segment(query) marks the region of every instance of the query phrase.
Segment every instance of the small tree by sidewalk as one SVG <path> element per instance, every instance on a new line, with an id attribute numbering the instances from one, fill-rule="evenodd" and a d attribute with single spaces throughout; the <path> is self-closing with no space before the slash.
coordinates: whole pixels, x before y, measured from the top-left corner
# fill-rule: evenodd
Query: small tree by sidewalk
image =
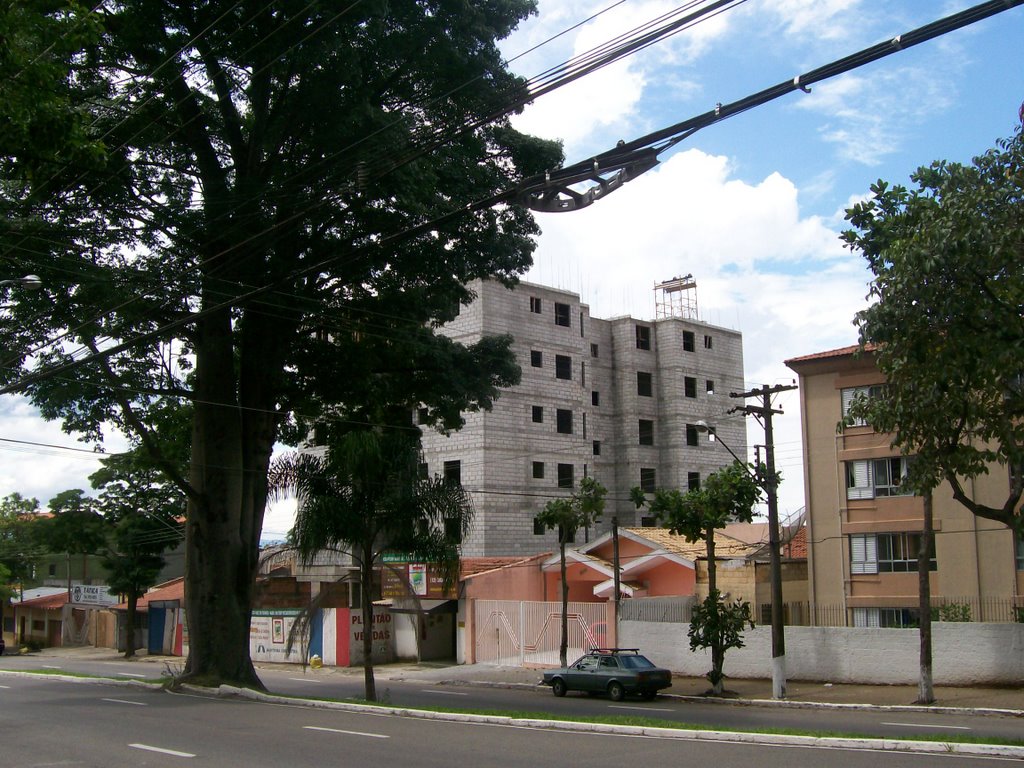
<path id="1" fill-rule="evenodd" d="M 559 652 L 561 667 L 567 667 L 568 625 L 567 621 L 568 591 L 565 550 L 566 544 L 573 542 L 578 529 L 588 527 L 599 519 L 603 511 L 607 489 L 593 478 L 585 477 L 580 480 L 579 488 L 571 497 L 551 500 L 536 517 L 537 523 L 548 529 L 558 530 L 559 539 L 561 590 L 561 634 Z"/>
<path id="2" fill-rule="evenodd" d="M 649 504 L 651 512 L 674 534 L 681 535 L 689 542 L 705 541 L 708 572 L 708 597 L 694 609 L 688 634 L 691 649 L 711 648 L 712 667 L 707 676 L 712 685 L 711 695 L 721 695 L 724 691 L 724 659 L 727 649 L 743 647 L 742 632 L 747 624 L 753 627 L 750 603 L 737 601 L 728 604 L 717 587 L 715 543 L 714 532 L 732 522 L 750 522 L 753 517 L 753 507 L 760 499 L 761 491 L 752 468 L 738 461 L 709 475 L 703 486 L 684 493 L 678 490 L 658 489 Z M 648 503 L 645 493 L 639 488 L 632 488 L 631 497 L 638 508 Z"/>

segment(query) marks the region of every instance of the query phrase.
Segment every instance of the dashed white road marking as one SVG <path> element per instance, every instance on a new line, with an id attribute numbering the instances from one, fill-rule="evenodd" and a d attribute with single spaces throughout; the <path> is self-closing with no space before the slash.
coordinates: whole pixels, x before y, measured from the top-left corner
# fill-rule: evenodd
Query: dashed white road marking
<path id="1" fill-rule="evenodd" d="M 129 747 L 138 749 L 177 757 L 188 758 L 196 757 L 196 754 L 184 752 L 138 743 L 128 744 Z"/>
<path id="2" fill-rule="evenodd" d="M 319 679 L 307 678 L 296 678 L 292 677 L 286 679 L 299 682 L 313 682 L 318 683 L 323 682 Z"/>
<path id="3" fill-rule="evenodd" d="M 467 696 L 470 694 L 462 692 L 445 691 L 430 689 L 421 689 L 421 693 L 422 692 L 439 695 L 458 696 Z"/>
<path id="4" fill-rule="evenodd" d="M 102 698 L 101 700 L 113 703 L 126 704 L 130 705 L 143 706 L 148 706 L 147 703 L 134 701 L 111 698 Z"/>
<path id="5" fill-rule="evenodd" d="M 143 678 L 146 676 L 140 673 L 118 672 L 118 676 L 137 678 Z"/>
<path id="6" fill-rule="evenodd" d="M 390 738 L 388 735 L 376 733 L 362 732 L 346 730 L 315 726 L 303 726 L 304 729 L 334 733 L 349 735 L 361 736 L 373 738 L 386 739 Z"/>

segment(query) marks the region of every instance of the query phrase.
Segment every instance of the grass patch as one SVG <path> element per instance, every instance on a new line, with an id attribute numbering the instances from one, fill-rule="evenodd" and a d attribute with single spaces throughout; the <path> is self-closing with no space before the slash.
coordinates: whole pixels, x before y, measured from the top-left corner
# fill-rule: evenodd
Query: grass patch
<path id="1" fill-rule="evenodd" d="M 321 697 L 306 697 L 290 696 L 286 698 L 316 701 L 328 701 L 384 708 L 397 708 L 405 710 L 507 718 L 519 720 L 532 720 L 556 722 L 574 722 L 687 731 L 711 731 L 731 733 L 750 733 L 817 738 L 864 739 L 880 739 L 921 742 L 972 744 L 1024 747 L 1024 739 L 1014 739 L 961 734 L 913 734 L 896 737 L 890 736 L 885 737 L 856 732 L 767 727 L 733 728 L 675 721 L 637 715 L 613 715 L 567 716 L 555 713 L 524 710 L 468 709 L 432 706 L 428 707 L 406 706 L 397 707 L 387 701 L 370 702 L 359 698 L 334 699 Z"/>

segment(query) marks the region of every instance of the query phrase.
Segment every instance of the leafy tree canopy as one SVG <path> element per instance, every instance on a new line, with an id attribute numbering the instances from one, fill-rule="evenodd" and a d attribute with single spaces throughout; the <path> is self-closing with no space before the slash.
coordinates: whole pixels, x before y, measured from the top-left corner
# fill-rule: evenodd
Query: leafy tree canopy
<path id="1" fill-rule="evenodd" d="M 88 138 L 103 143 L 100 167 L 71 152 L 51 179 L 17 184 L 30 171 L 31 147 L 11 147 L 0 187 L 0 250 L 43 278 L 45 289 L 16 302 L 0 329 L 0 346 L 9 362 L 0 379 L 28 393 L 43 414 L 86 439 L 99 440 L 108 423 L 136 436 L 188 498 L 188 605 L 191 645 L 186 677 L 258 685 L 248 654 L 249 614 L 272 448 L 279 437 L 295 439 L 318 418 L 357 422 L 383 407 L 428 407 L 428 418 L 447 428 L 458 425 L 457 411 L 489 405 L 497 390 L 517 376 L 505 341 L 457 346 L 428 331 L 455 316 L 458 304 L 470 300 L 466 282 L 487 276 L 510 283 L 529 266 L 537 228 L 529 212 L 514 206 L 467 211 L 468 202 L 485 200 L 561 160 L 559 146 L 520 135 L 502 116 L 522 100 L 524 83 L 507 71 L 496 44 L 535 8 L 532 0 L 326 3 L 130 1 L 97 6 L 86 14 L 99 33 L 82 41 L 62 36 L 73 52 L 46 60 L 58 69 L 60 105 L 84 115 Z M 184 402 L 194 404 L 190 468 L 183 472 L 162 443 L 165 414 Z M 61 24 L 70 7 L 30 5 L 28 24 Z M 44 373 L 23 378 L 35 366 Z"/>
<path id="2" fill-rule="evenodd" d="M 995 520 L 1024 533 L 1024 521 L 1019 504 L 1024 486 L 1024 311 L 1024 143 L 1020 130 L 968 165 L 938 161 L 912 174 L 913 189 L 880 181 L 872 187 L 872 197 L 847 211 L 852 228 L 842 236 L 849 247 L 863 254 L 874 276 L 868 297 L 874 302 L 856 316 L 862 346 L 873 355 L 887 383 L 879 397 L 860 399 L 851 406 L 850 418 L 864 418 L 878 431 L 893 433 L 893 445 L 916 459 L 910 463 L 908 482 L 921 493 L 931 491 L 942 479 L 950 483 L 955 498 L 977 515 Z M 1011 467 L 1011 487 L 1003 503 L 985 504 L 969 497 L 963 480 L 988 472 L 993 463 Z"/>
<path id="3" fill-rule="evenodd" d="M 0 563 L 7 571 L 11 580 L 20 581 L 31 576 L 34 563 L 45 551 L 39 544 L 34 533 L 34 524 L 39 521 L 35 517 L 40 509 L 39 501 L 34 498 L 27 498 L 16 492 L 0 499 Z"/>
<path id="4" fill-rule="evenodd" d="M 558 531 L 560 544 L 571 543 L 580 529 L 587 528 L 599 521 L 603 513 L 607 489 L 592 477 L 585 477 L 580 480 L 578 488 L 571 497 L 554 499 L 548 502 L 543 509 L 536 517 L 538 523 L 548 529 Z"/>
<path id="5" fill-rule="evenodd" d="M 650 503 L 650 510 L 672 533 L 683 536 L 691 543 L 706 539 L 709 531 L 724 528 L 729 522 L 750 522 L 753 518 L 754 507 L 761 498 L 761 490 L 754 476 L 752 468 L 739 462 L 734 462 L 728 466 L 711 473 L 705 480 L 701 487 L 683 492 L 677 489 L 657 489 Z M 645 498 L 633 492 L 634 501 Z"/>
<path id="6" fill-rule="evenodd" d="M 103 518 L 97 509 L 95 501 L 92 497 L 86 496 L 82 489 L 71 489 L 59 493 L 50 500 L 48 507 L 52 517 L 40 523 L 44 529 L 42 540 L 52 553 L 95 554 L 102 550 L 106 541 Z"/>

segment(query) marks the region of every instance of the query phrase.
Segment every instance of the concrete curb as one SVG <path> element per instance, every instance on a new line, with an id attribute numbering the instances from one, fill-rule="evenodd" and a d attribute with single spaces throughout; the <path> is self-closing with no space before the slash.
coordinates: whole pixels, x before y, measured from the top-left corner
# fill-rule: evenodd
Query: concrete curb
<path id="1" fill-rule="evenodd" d="M 892 751 L 925 754 L 953 754 L 971 756 L 1024 758 L 1024 747 L 997 745 L 867 738 L 863 739 L 828 737 L 801 736 L 706 730 L 687 730 L 667 728 L 617 725 L 556 720 L 544 720 L 486 715 L 460 714 L 373 705 L 301 699 L 271 695 L 247 689 L 224 685 L 217 689 L 217 696 L 244 698 L 259 702 L 356 712 L 368 711 L 400 717 L 518 727 L 687 740 L 708 740 L 752 744 L 802 747 L 813 746 L 852 750 Z"/>
<path id="2" fill-rule="evenodd" d="M 946 714 L 994 715 L 1024 718 L 1024 710 L 977 707 L 963 707 L 908 705 L 865 704 L 818 702 L 792 700 L 729 698 L 720 698 L 686 695 L 660 692 L 659 697 L 725 706 L 738 706 L 788 708 L 798 709 L 873 710 L 893 712 L 912 712 Z M 447 685 L 452 686 L 506 688 L 524 690 L 547 689 L 541 682 L 536 684 L 498 681 L 453 679 L 449 680 L 429 680 L 412 677 L 395 677 L 390 679 L 411 682 L 429 682 L 436 685 Z"/>

